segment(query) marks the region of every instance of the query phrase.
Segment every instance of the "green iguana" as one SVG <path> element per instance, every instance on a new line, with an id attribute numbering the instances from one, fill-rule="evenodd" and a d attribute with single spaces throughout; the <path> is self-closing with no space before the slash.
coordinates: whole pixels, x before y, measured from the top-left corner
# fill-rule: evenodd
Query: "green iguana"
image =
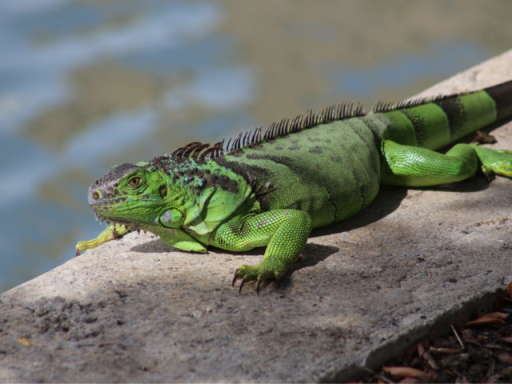
<path id="1" fill-rule="evenodd" d="M 211 145 L 194 142 L 150 161 L 116 166 L 88 189 L 88 201 L 99 219 L 114 223 L 95 239 L 77 243 L 77 254 L 124 235 L 132 229 L 150 231 L 172 246 L 185 251 L 206 252 L 208 246 L 239 252 L 266 246 L 263 260 L 256 266 L 242 265 L 235 273 L 233 284 L 241 277 L 240 292 L 245 281 L 257 280 L 257 292 L 263 279 L 282 277 L 300 255 L 313 228 L 324 226 L 346 219 L 370 204 L 377 194 L 381 184 L 409 187 L 421 187 L 456 182 L 472 177 L 480 168 L 487 177 L 494 174 L 512 177 L 512 151 L 496 150 L 465 144 L 457 144 L 444 155 L 435 151 L 483 127 L 512 114 L 512 80 L 480 91 L 375 105 L 372 112 L 365 114 L 360 105 L 342 104 L 328 107 L 318 112 L 309 111 L 292 119 L 285 119 L 270 125 L 264 133 L 260 127 L 232 139 Z"/>

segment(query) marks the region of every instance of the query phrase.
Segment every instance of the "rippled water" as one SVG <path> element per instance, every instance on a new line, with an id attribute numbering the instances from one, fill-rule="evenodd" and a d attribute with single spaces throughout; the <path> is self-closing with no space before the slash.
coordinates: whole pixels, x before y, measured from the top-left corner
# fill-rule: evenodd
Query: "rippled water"
<path id="1" fill-rule="evenodd" d="M 407 97 L 432 84 L 510 48 L 512 28 L 507 20 L 509 4 L 505 1 L 434 1 L 415 6 L 406 1 L 364 1 L 324 2 L 265 1 L 251 2 L 228 1 L 110 0 L 1 0 L 0 5 L 0 222 L 0 292 L 34 277 L 74 257 L 74 247 L 77 241 L 95 237 L 102 229 L 87 205 L 86 192 L 88 185 L 114 164 L 151 159 L 189 141 L 215 141 L 250 127 L 344 100 L 360 100 L 366 103 L 380 99 L 391 101 Z"/>

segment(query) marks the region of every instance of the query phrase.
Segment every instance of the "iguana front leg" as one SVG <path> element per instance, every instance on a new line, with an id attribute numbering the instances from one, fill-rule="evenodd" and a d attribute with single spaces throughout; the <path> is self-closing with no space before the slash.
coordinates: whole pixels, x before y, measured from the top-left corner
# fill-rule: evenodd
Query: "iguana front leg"
<path id="1" fill-rule="evenodd" d="M 281 209 L 243 217 L 237 217 L 220 226 L 214 235 L 210 244 L 217 247 L 235 252 L 244 251 L 267 245 L 263 260 L 256 266 L 242 265 L 235 273 L 233 285 L 238 278 L 242 279 L 240 290 L 246 281 L 253 280 L 258 280 L 257 290 L 258 294 L 261 281 L 271 278 L 278 278 L 284 275 L 289 268 L 297 259 L 303 250 L 312 227 L 312 220 L 307 212 L 290 209 Z"/>
<path id="2" fill-rule="evenodd" d="M 197 241 L 181 229 L 169 227 L 167 228 L 154 227 L 150 231 L 157 235 L 166 243 L 171 245 L 180 250 L 204 253 L 208 251 L 201 243 Z M 78 256 L 85 251 L 99 246 L 108 242 L 122 237 L 131 231 L 128 227 L 118 224 L 114 224 L 107 227 L 99 236 L 92 240 L 79 242 L 76 246 L 76 256 Z"/>
<path id="3" fill-rule="evenodd" d="M 99 236 L 94 239 L 87 241 L 82 241 L 77 243 L 76 248 L 76 257 L 87 250 L 95 248 L 103 244 L 108 242 L 119 238 L 132 231 L 128 227 L 118 224 L 113 224 L 108 226 L 105 230 L 101 232 Z"/>

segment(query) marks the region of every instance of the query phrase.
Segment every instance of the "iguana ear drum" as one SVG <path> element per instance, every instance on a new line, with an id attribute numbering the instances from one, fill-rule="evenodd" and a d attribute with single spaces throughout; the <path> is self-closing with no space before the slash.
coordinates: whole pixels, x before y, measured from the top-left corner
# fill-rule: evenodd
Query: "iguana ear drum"
<path id="1" fill-rule="evenodd" d="M 176 228 L 180 227 L 182 220 L 183 216 L 181 212 L 175 209 L 171 209 L 166 211 L 165 211 L 161 217 L 159 219 L 160 223 L 165 226 L 171 228 Z"/>
<path id="2" fill-rule="evenodd" d="M 167 186 L 165 185 L 161 185 L 158 190 L 159 193 L 162 198 L 166 197 L 167 195 Z"/>

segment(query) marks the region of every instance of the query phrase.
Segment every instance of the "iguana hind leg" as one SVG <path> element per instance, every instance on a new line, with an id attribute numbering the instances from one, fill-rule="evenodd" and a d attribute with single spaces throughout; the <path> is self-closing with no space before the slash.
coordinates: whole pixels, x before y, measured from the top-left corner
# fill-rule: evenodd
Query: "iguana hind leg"
<path id="1" fill-rule="evenodd" d="M 87 241 L 82 241 L 76 244 L 76 257 L 87 250 L 95 248 L 103 244 L 113 240 L 118 239 L 132 231 L 128 227 L 118 224 L 113 224 L 108 226 L 105 230 L 101 232 L 99 236 L 94 239 Z"/>
<path id="2" fill-rule="evenodd" d="M 424 148 L 402 145 L 389 140 L 383 140 L 382 147 L 383 161 L 381 179 L 381 184 L 415 187 L 430 186 L 461 181 L 474 176 L 479 168 L 488 176 L 492 173 L 512 177 L 512 151 L 495 150 L 467 144 L 457 144 L 445 154 L 440 153 Z"/>
<path id="3" fill-rule="evenodd" d="M 478 156 L 482 164 L 482 171 L 488 176 L 493 173 L 503 176 L 512 177 L 512 151 L 504 150 L 494 150 L 489 148 L 479 147 L 475 147 Z"/>
<path id="4" fill-rule="evenodd" d="M 211 244 L 220 248 L 236 252 L 243 251 L 267 245 L 263 260 L 256 266 L 242 265 L 235 273 L 233 285 L 238 278 L 242 279 L 240 290 L 245 282 L 251 280 L 258 280 L 257 290 L 259 294 L 259 283 L 266 279 L 282 277 L 293 263 L 297 260 L 303 250 L 311 230 L 312 224 L 311 218 L 306 212 L 290 209 L 281 209 L 279 210 L 269 211 L 247 217 L 237 217 L 219 227 Z"/>

